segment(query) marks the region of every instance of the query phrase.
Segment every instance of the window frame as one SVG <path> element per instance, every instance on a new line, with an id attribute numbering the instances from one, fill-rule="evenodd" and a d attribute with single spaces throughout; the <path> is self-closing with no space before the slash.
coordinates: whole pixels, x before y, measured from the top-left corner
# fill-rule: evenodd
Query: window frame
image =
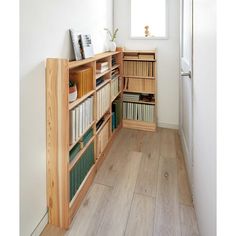
<path id="1" fill-rule="evenodd" d="M 169 38 L 169 0 L 165 0 L 166 2 L 166 20 L 165 18 L 166 23 L 165 27 L 166 31 L 166 35 L 164 36 L 147 37 L 143 36 L 132 36 L 131 33 L 131 2 L 132 0 L 127 1 L 129 2 L 129 38 L 132 40 L 168 40 Z"/>

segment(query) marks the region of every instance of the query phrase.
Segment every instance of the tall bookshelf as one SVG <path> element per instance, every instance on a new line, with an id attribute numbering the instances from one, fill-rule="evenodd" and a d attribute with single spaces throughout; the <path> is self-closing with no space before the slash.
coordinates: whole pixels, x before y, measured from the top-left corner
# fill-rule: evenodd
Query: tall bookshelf
<path id="1" fill-rule="evenodd" d="M 123 127 L 149 131 L 155 131 L 157 122 L 157 90 L 156 55 L 157 55 L 155 50 L 150 51 L 124 51 L 123 56 Z"/>
<path id="2" fill-rule="evenodd" d="M 49 210 L 49 223 L 65 229 L 68 228 L 73 218 L 92 182 L 99 167 L 104 159 L 112 141 L 122 125 L 122 73 L 123 67 L 122 52 L 117 51 L 98 54 L 93 57 L 79 61 L 70 61 L 66 59 L 51 58 L 47 59 L 46 72 L 46 102 L 47 124 L 47 202 Z M 76 100 L 70 103 L 68 99 L 69 93 L 69 80 L 73 81 L 77 86 L 78 90 L 78 96 Z M 99 70 L 101 65 L 105 65 L 105 69 Z"/>

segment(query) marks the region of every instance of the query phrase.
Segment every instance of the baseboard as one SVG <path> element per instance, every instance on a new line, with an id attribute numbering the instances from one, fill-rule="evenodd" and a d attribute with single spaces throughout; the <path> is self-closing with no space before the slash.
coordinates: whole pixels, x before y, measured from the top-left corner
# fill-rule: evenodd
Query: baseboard
<path id="1" fill-rule="evenodd" d="M 178 130 L 179 129 L 179 125 L 175 124 L 166 123 L 162 122 L 158 122 L 158 127 L 172 129 L 177 129 Z"/>
<path id="2" fill-rule="evenodd" d="M 46 213 L 39 223 L 34 230 L 31 235 L 32 236 L 40 236 L 40 235 L 44 229 L 47 224 L 48 224 L 48 213 Z"/>

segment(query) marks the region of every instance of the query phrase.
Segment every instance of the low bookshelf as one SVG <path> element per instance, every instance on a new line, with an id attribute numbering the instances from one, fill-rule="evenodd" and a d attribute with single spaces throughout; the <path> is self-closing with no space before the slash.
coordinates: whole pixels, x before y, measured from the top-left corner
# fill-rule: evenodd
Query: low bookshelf
<path id="1" fill-rule="evenodd" d="M 123 127 L 136 129 L 150 131 L 155 131 L 157 122 L 157 86 L 156 63 L 156 51 L 124 51 L 123 54 L 123 120 Z"/>
<path id="2" fill-rule="evenodd" d="M 46 102 L 47 124 L 47 201 L 49 212 L 49 223 L 64 229 L 68 229 L 71 222 L 85 195 L 91 185 L 97 171 L 105 157 L 114 138 L 122 126 L 122 75 L 123 63 L 122 52 L 117 51 L 98 54 L 93 57 L 78 61 L 70 61 L 66 59 L 54 58 L 48 58 L 46 68 Z M 68 101 L 69 91 L 69 81 L 72 81 L 77 87 L 78 94 L 76 100 L 72 102 Z"/>

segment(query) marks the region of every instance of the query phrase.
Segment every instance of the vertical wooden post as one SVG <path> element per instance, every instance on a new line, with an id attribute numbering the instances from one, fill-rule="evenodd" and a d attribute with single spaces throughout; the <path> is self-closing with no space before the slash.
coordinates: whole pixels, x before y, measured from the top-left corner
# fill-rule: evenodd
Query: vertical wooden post
<path id="1" fill-rule="evenodd" d="M 64 228 L 69 228 L 69 175 L 68 171 L 69 149 L 69 125 L 68 98 L 69 82 L 68 80 L 69 76 L 68 61 L 63 59 L 47 59 L 46 78 L 46 85 L 47 89 L 46 100 L 47 133 L 47 201 L 49 209 L 49 223 Z"/>

